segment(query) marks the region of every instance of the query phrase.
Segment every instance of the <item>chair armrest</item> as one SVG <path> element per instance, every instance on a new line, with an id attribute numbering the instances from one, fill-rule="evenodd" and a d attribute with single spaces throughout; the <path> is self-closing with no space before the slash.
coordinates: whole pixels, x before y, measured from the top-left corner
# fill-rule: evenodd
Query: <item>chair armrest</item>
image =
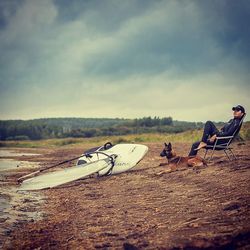
<path id="1" fill-rule="evenodd" d="M 233 136 L 227 136 L 223 137 L 217 137 L 215 138 L 219 140 L 222 139 L 229 139 L 235 137 Z"/>

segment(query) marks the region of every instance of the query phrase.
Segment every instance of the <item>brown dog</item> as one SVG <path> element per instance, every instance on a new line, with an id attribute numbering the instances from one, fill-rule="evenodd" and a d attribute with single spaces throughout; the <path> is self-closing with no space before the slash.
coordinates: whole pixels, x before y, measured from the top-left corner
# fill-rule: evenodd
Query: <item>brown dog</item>
<path id="1" fill-rule="evenodd" d="M 207 166 L 207 164 L 205 160 L 198 156 L 189 156 L 185 157 L 181 156 L 177 156 L 175 152 L 172 150 L 172 146 L 171 143 L 167 144 L 165 142 L 163 151 L 160 154 L 161 157 L 166 157 L 168 161 L 169 162 L 162 163 L 161 162 L 159 166 L 169 166 L 169 168 L 157 174 L 157 175 L 161 175 L 164 173 L 168 173 L 174 171 L 176 171 L 181 168 L 192 167 L 195 169 L 199 168 L 200 167 Z"/>

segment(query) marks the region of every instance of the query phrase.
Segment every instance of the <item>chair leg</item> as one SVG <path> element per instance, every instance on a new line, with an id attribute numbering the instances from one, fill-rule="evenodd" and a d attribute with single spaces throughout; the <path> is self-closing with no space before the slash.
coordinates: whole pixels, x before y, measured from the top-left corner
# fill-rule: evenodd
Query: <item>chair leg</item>
<path id="1" fill-rule="evenodd" d="M 206 149 L 204 157 L 204 161 L 206 158 L 206 154 L 207 156 L 208 149 Z"/>
<path id="2" fill-rule="evenodd" d="M 212 150 L 211 156 L 210 156 L 208 161 L 210 162 L 212 160 L 214 152 L 214 150 Z"/>
<path id="3" fill-rule="evenodd" d="M 232 150 L 230 149 L 224 149 L 224 152 L 229 160 L 229 161 L 236 160 L 237 158 L 234 154 Z M 216 150 L 212 150 L 211 155 L 208 159 L 207 162 L 209 162 L 213 159 L 214 151 Z M 206 149 L 204 156 L 204 160 L 205 160 L 208 152 L 208 149 Z M 230 153 L 230 154 L 226 151 L 228 150 Z"/>
<path id="4" fill-rule="evenodd" d="M 237 158 L 231 149 L 228 149 L 232 156 L 233 156 L 234 160 L 237 160 Z"/>
<path id="5" fill-rule="evenodd" d="M 228 158 L 229 160 L 230 162 L 231 160 L 227 152 L 226 151 L 225 149 L 224 152 Z"/>

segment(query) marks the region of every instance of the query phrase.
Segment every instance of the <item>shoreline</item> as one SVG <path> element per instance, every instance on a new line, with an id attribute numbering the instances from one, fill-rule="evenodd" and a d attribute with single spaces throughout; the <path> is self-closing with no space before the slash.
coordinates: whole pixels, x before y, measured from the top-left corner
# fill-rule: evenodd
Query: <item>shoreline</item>
<path id="1" fill-rule="evenodd" d="M 35 157 L 41 154 L 34 154 L 34 150 L 27 149 L 23 150 L 15 148 L 1 148 L 0 165 L 0 184 L 1 188 L 0 197 L 0 202 L 1 206 L 0 213 L 0 246 L 4 243 L 10 234 L 16 227 L 19 223 L 24 222 L 33 222 L 37 220 L 42 219 L 44 212 L 40 210 L 42 204 L 45 198 L 42 194 L 34 194 L 26 192 L 17 191 L 17 185 L 16 181 L 19 175 L 20 177 L 23 173 L 33 171 L 39 168 L 39 162 L 36 162 Z"/>

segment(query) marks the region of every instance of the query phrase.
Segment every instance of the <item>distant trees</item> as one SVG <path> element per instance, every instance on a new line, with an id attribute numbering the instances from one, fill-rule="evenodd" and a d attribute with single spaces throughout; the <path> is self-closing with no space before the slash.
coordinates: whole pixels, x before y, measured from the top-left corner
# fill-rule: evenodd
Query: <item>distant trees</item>
<path id="1" fill-rule="evenodd" d="M 29 139 L 34 140 L 50 138 L 77 137 L 85 137 L 87 138 L 97 136 L 126 135 L 127 134 L 156 132 L 165 133 L 177 133 L 189 129 L 202 127 L 203 123 L 196 123 L 173 121 L 172 117 L 167 117 L 161 118 L 157 117 L 151 118 L 150 116 L 137 119 L 122 119 L 114 118 L 116 119 L 96 118 L 58 118 L 38 119 L 23 121 L 25 120 L 14 120 L 0 121 L 0 140 L 27 140 Z"/>
<path id="2" fill-rule="evenodd" d="M 154 116 L 156 117 L 152 118 L 150 116 L 148 117 L 144 117 L 139 119 L 135 119 L 133 125 L 137 127 L 147 127 L 162 126 L 166 125 L 171 126 L 173 123 L 172 117 L 167 117 L 160 119 L 161 118 Z"/>
<path id="3" fill-rule="evenodd" d="M 30 120 L 26 121 L 18 120 L 11 120 L 7 121 L 0 121 L 0 140 L 18 140 L 27 139 L 36 140 L 40 139 L 47 138 L 59 137 L 62 133 L 62 128 L 59 126 L 49 125 L 44 122 L 36 120 Z"/>

